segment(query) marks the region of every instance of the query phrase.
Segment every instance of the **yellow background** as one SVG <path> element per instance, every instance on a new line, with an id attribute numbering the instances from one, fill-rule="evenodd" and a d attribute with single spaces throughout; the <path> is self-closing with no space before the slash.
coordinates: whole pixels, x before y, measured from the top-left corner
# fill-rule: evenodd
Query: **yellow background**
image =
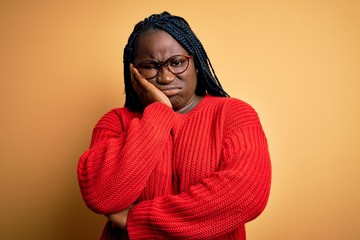
<path id="1" fill-rule="evenodd" d="M 193 0 L 173 1 L 169 0 L 103 1 L 68 0 L 60 1 L 34 0 L 1 0 L 0 5 L 0 137 L 0 239 L 97 239 L 106 219 L 89 211 L 82 202 L 76 178 L 76 167 L 79 156 L 87 149 L 94 124 L 109 109 L 123 105 L 122 50 L 135 23 L 152 13 L 158 13 L 164 10 L 185 17 L 203 43 L 221 82 L 230 95 L 247 101 L 258 111 L 269 141 L 273 167 L 273 181 L 271 194 L 267 209 L 259 218 L 248 224 L 248 239 L 295 240 L 343 240 L 360 240 L 360 152 L 359 148 L 360 130 L 360 13 L 359 1 L 342 0 L 268 1 L 253 0 L 243 1 L 235 0 L 223 1 Z"/>

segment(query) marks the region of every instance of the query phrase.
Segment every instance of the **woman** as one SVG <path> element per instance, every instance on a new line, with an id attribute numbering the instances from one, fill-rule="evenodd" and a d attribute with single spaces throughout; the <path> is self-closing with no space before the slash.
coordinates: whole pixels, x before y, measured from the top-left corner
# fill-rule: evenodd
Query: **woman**
<path id="1" fill-rule="evenodd" d="M 81 190 L 85 202 L 92 211 L 108 216 L 108 221 L 102 235 L 103 239 L 245 239 L 245 223 L 254 219 L 262 212 L 266 205 L 270 190 L 271 170 L 270 159 L 266 139 L 256 112 L 247 104 L 240 100 L 228 97 L 218 80 L 202 45 L 183 18 L 165 12 L 152 15 L 136 25 L 124 50 L 124 71 L 126 98 L 125 107 L 112 110 L 103 116 L 95 126 L 90 147 L 81 157 L 78 166 L 78 177 Z"/>

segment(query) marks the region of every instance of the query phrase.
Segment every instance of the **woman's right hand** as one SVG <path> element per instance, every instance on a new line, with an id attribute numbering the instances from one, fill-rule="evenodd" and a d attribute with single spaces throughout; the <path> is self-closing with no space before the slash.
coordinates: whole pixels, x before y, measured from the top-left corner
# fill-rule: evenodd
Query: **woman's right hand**
<path id="1" fill-rule="evenodd" d="M 172 105 L 168 97 L 151 83 L 144 78 L 132 64 L 130 64 L 131 83 L 134 89 L 137 93 L 140 99 L 145 106 L 146 106 L 154 102 L 160 102 L 165 104 L 172 108 Z"/>

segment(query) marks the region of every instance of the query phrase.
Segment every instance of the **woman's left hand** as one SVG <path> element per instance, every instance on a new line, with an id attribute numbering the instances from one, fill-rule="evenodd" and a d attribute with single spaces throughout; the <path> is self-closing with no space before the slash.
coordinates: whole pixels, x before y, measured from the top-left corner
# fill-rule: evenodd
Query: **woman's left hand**
<path id="1" fill-rule="evenodd" d="M 123 228 L 121 229 L 126 229 L 128 215 L 129 211 L 133 206 L 134 205 L 130 205 L 129 207 L 117 213 L 113 214 L 107 215 L 108 219 L 112 222 L 112 227 Z"/>

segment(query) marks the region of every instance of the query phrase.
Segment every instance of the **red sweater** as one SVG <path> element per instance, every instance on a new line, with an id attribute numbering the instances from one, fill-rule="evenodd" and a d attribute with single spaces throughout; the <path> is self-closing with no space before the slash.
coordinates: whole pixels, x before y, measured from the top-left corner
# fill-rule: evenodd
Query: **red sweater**
<path id="1" fill-rule="evenodd" d="M 101 239 L 245 239 L 245 223 L 257 217 L 265 207 L 269 196 L 271 176 L 271 167 L 267 141 L 256 113 L 248 104 L 233 98 L 215 97 L 208 95 L 193 110 L 184 114 L 177 113 L 164 104 L 156 102 L 146 107 L 143 113 L 131 112 L 126 108 L 120 108 L 110 111 L 101 118 L 94 129 L 90 148 L 82 155 L 78 164 L 78 178 L 83 198 L 88 207 L 96 213 L 105 214 L 116 213 L 135 203 L 128 215 L 127 232 L 113 228 L 107 223 Z"/>

